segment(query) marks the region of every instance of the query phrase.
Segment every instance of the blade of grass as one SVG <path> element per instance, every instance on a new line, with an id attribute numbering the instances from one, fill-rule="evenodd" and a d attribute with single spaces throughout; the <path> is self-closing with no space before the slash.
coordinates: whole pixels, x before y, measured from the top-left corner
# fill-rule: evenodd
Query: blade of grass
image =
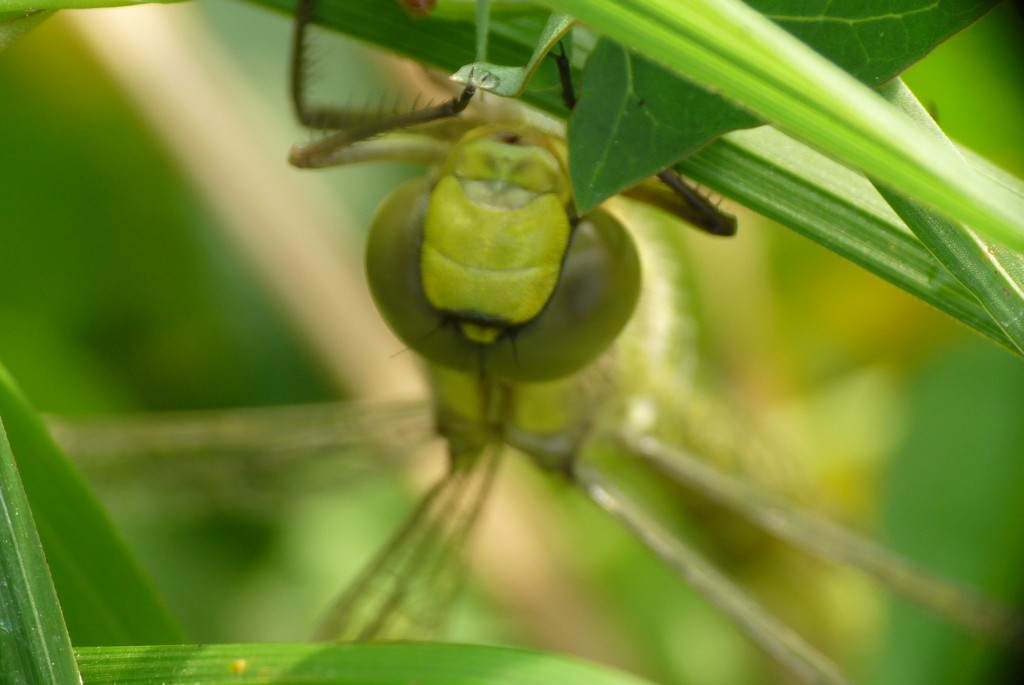
<path id="1" fill-rule="evenodd" d="M 643 685 L 649 681 L 611 669 L 550 654 L 517 649 L 463 645 L 415 643 L 350 644 L 278 644 L 178 646 L 122 648 L 86 648 L 77 651 L 85 685 L 148 683 L 160 682 L 164 685 L 204 685 L 210 683 L 266 684 L 284 682 L 343 685 L 409 685 L 475 685 L 481 683 L 492 685 Z"/>
<path id="2" fill-rule="evenodd" d="M 29 505 L 19 477 L 16 461 L 0 420 L 0 664 L 4 683 L 52 683 L 56 685 L 77 685 L 80 679 L 70 640 Z"/>
<path id="3" fill-rule="evenodd" d="M 945 219 L 884 186 L 876 186 L 880 193 L 931 253 L 963 284 L 973 293 L 1003 331 L 1019 353 L 1024 353 L 1024 256 L 985 242 L 967 228 Z M 944 135 L 924 108 L 900 79 L 894 79 L 879 90 L 883 95 L 956 153 L 955 147 Z M 970 166 L 960 157 L 960 165 L 964 173 L 970 173 Z"/>
<path id="4" fill-rule="evenodd" d="M 5 369 L 0 365 L 0 411 L 14 452 L 21 457 L 20 472 L 70 633 L 76 645 L 165 643 L 181 641 L 181 634 L 87 486 L 53 442 L 38 414 L 32 409 Z"/>
<path id="5" fill-rule="evenodd" d="M 739 0 L 696 0 L 684 4 L 669 0 L 625 0 L 613 4 L 602 0 L 551 0 L 551 5 L 696 82 L 726 95 L 733 101 L 798 138 L 953 219 L 970 225 L 981 234 L 1017 249 L 1024 249 L 1024 200 L 972 173 L 960 174 L 953 155 L 882 98 Z"/>
<path id="6" fill-rule="evenodd" d="M 971 292 L 955 279 L 914 236 L 866 179 L 768 126 L 729 134 L 679 164 L 682 173 L 807 237 L 934 306 L 1012 350 L 1018 349 Z M 988 164 L 975 159 L 982 173 L 993 173 Z"/>

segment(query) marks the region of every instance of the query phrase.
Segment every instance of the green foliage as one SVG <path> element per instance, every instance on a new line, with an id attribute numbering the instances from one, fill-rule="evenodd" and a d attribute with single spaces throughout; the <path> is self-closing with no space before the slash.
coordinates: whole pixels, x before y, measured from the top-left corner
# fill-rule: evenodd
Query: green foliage
<path id="1" fill-rule="evenodd" d="M 606 39 L 599 42 L 585 68 L 581 102 L 574 112 L 569 137 L 576 176 L 575 185 L 582 193 L 581 204 L 587 207 L 674 163 L 725 133 L 761 123 L 743 102 L 733 103 L 714 90 L 709 91 L 646 58 Z M 942 40 L 973 22 L 995 2 L 943 2 L 923 8 L 911 0 L 899 7 L 864 4 L 857 6 L 822 6 L 804 2 L 755 2 L 750 5 L 864 84 L 875 86 L 894 78 Z"/>
<path id="2" fill-rule="evenodd" d="M 4 682 L 13 685 L 36 683 L 52 683 L 56 685 L 73 685 L 81 681 L 71 650 L 71 644 L 35 526 L 32 512 L 18 476 L 17 466 L 2 423 L 0 423 L 0 662 L 3 666 Z"/>
<path id="3" fill-rule="evenodd" d="M 602 39 L 588 58 L 581 85 L 581 95 L 568 131 L 574 187 L 583 192 L 581 204 L 589 206 L 654 174 L 699 149 L 726 132 L 758 125 L 757 118 L 732 104 L 722 96 L 681 80 L 673 73 L 607 39 Z"/>
<path id="4" fill-rule="evenodd" d="M 964 164 L 835 65 L 825 59 L 737 0 L 689 3 L 685 6 L 670 1 L 606 3 L 590 0 L 566 0 L 552 5 L 705 87 L 715 89 L 768 122 L 907 195 L 973 226 L 978 231 L 1019 248 L 1024 246 L 1024 198 L 996 184 L 986 183 L 965 169 Z M 580 203 L 589 207 L 588 197 Z"/>

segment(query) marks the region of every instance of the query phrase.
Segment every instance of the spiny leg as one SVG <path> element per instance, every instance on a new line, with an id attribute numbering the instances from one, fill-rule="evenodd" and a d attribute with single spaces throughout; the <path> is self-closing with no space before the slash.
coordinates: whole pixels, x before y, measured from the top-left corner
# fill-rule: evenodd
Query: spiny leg
<path id="1" fill-rule="evenodd" d="M 563 101 L 570 112 L 575 109 L 577 102 L 577 98 L 572 78 L 571 65 L 562 42 L 558 42 L 558 53 L 552 52 L 548 54 L 555 60 L 559 74 Z"/>
<path id="2" fill-rule="evenodd" d="M 682 215 L 690 223 L 696 227 L 712 235 L 726 237 L 736 235 L 737 225 L 735 217 L 723 213 L 696 190 L 690 186 L 680 174 L 673 167 L 668 167 L 657 174 L 657 178 L 667 185 L 684 204 L 686 208 L 675 213 Z"/>
<path id="3" fill-rule="evenodd" d="M 311 144 L 294 148 L 288 160 L 294 165 L 302 168 L 332 166 L 343 163 L 335 160 L 337 150 L 384 133 L 457 115 L 467 107 L 475 92 L 475 86 L 466 85 L 460 94 L 438 105 L 390 115 L 371 115 L 338 107 L 312 106 L 308 100 L 306 78 L 306 51 L 307 29 L 314 19 L 316 0 L 298 0 L 291 53 L 290 76 L 290 92 L 294 110 L 299 121 L 307 127 L 337 132 Z"/>
<path id="4" fill-rule="evenodd" d="M 308 25 L 312 22 L 316 0 L 298 0 L 296 8 L 290 59 L 290 72 L 289 86 L 292 103 L 297 118 L 302 125 L 312 128 L 323 129 L 342 129 L 346 124 L 343 118 L 332 116 L 337 113 L 311 108 L 306 98 L 306 75 L 307 71 L 306 54 L 306 33 Z"/>
<path id="5" fill-rule="evenodd" d="M 574 479 L 592 501 L 614 517 L 640 541 L 678 573 L 683 580 L 700 593 L 713 605 L 723 612 L 759 646 L 802 682 L 808 685 L 850 685 L 848 681 L 833 663 L 788 626 L 777 619 L 762 605 L 729 579 L 680 537 L 665 527 L 654 512 L 644 507 L 635 496 L 614 484 L 603 466 L 588 460 L 574 467 Z"/>
<path id="6" fill-rule="evenodd" d="M 975 632 L 1001 641 L 1018 649 L 1024 648 L 1024 615 L 970 588 L 936 577 L 876 543 L 813 513 L 799 508 L 715 469 L 683 448 L 660 441 L 651 435 L 641 435 L 623 430 L 617 439 L 626 452 L 650 465 L 664 475 L 739 514 L 758 527 L 824 560 L 858 569 L 878 581 L 883 587 L 932 611 L 941 617 Z"/>
<path id="7" fill-rule="evenodd" d="M 668 167 L 657 174 L 657 178 L 670 188 L 677 201 L 682 201 L 682 206 L 667 204 L 655 197 L 648 199 L 642 192 L 637 198 L 668 210 L 699 229 L 716 236 L 730 236 L 736 234 L 736 222 L 735 218 L 720 211 L 696 190 L 689 185 L 675 169 Z M 563 100 L 571 113 L 577 103 L 577 97 L 572 81 L 571 66 L 563 45 L 560 41 L 557 52 L 549 53 L 556 63 L 560 78 Z"/>

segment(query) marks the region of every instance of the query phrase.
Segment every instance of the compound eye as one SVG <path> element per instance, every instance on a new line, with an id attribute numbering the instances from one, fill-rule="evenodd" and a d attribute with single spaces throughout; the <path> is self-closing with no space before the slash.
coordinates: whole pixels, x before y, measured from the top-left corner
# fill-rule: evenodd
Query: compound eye
<path id="1" fill-rule="evenodd" d="M 510 359 L 502 358 L 502 370 L 511 380 L 538 381 L 563 377 L 580 370 L 593 362 L 610 347 L 632 315 L 639 297 L 641 278 L 641 267 L 635 244 L 626 229 L 615 218 L 597 209 L 585 217 L 576 225 L 563 264 L 558 284 L 545 309 L 532 321 L 520 328 L 510 340 Z"/>

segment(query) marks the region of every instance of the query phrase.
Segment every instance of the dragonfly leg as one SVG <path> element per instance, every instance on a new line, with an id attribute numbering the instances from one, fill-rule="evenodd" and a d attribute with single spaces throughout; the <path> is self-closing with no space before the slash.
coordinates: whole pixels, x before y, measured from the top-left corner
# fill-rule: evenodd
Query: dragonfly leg
<path id="1" fill-rule="evenodd" d="M 685 205 L 685 210 L 680 210 L 675 213 L 683 217 L 688 223 L 709 234 L 717 236 L 728 237 L 736 234 L 737 226 L 735 217 L 723 213 L 698 191 L 694 188 L 672 167 L 667 167 L 657 174 L 657 178 L 670 188 L 677 197 Z"/>
<path id="2" fill-rule="evenodd" d="M 806 685 L 849 685 L 849 681 L 832 662 L 791 628 L 776 618 L 763 606 L 723 574 L 681 538 L 666 528 L 653 512 L 647 510 L 634 495 L 615 485 L 602 468 L 592 462 L 579 465 L 574 474 L 575 480 L 592 501 L 614 517 L 639 540 L 678 573 L 683 580 L 700 593 L 713 605 L 723 612 L 760 647 Z"/>
<path id="3" fill-rule="evenodd" d="M 336 132 L 311 144 L 294 148 L 288 160 L 297 167 L 323 167 L 346 163 L 338 160 L 338 150 L 387 132 L 458 115 L 467 107 L 476 91 L 475 86 L 468 85 L 456 96 L 437 105 L 394 114 L 360 111 L 338 107 L 313 106 L 309 100 L 306 79 L 306 56 L 307 30 L 315 16 L 316 0 L 298 0 L 296 12 L 290 63 L 290 94 L 296 116 L 300 123 L 311 128 Z"/>
<path id="4" fill-rule="evenodd" d="M 1019 649 L 1024 648 L 1024 615 L 972 589 L 932 575 L 868 539 L 814 514 L 717 471 L 687 451 L 662 442 L 651 436 L 643 436 L 624 431 L 619 438 L 623 449 L 678 483 L 690 488 L 734 511 L 765 531 L 824 560 L 858 569 L 876 580 L 891 592 L 903 596 L 949 621 Z"/>
<path id="5" fill-rule="evenodd" d="M 559 74 L 562 91 L 562 97 L 567 109 L 571 112 L 575 108 L 577 101 L 577 95 L 572 80 L 571 65 L 562 41 L 559 41 L 557 53 L 553 51 L 548 54 L 556 63 Z"/>

